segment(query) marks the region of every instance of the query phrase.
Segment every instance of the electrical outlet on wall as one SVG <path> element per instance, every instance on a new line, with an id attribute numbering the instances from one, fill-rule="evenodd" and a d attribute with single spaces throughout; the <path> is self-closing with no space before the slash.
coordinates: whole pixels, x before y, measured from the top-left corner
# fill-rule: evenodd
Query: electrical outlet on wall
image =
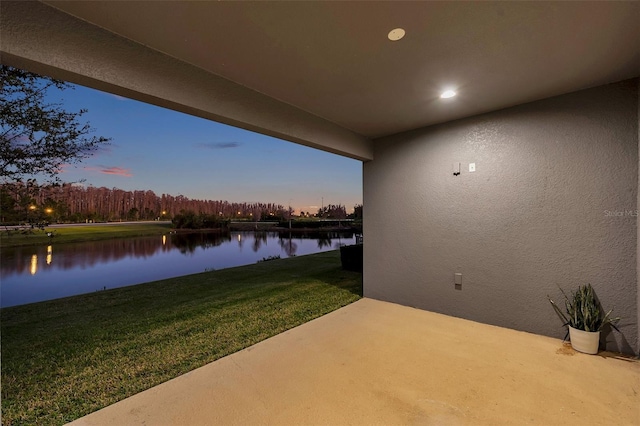
<path id="1" fill-rule="evenodd" d="M 470 163 L 469 166 L 469 172 L 475 172 L 476 170 L 476 168 L 475 163 Z"/>

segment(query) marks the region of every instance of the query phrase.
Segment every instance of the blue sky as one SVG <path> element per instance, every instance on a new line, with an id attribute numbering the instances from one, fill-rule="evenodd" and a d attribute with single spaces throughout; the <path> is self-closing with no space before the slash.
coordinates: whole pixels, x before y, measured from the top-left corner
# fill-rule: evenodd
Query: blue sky
<path id="1" fill-rule="evenodd" d="M 291 206 L 297 211 L 315 211 L 322 204 L 344 204 L 349 212 L 354 205 L 362 203 L 362 162 L 255 133 L 80 86 L 74 89 L 50 93 L 48 100 L 60 102 L 68 111 L 89 110 L 81 119 L 89 122 L 98 135 L 112 138 L 111 145 L 79 164 L 66 167 L 60 177 L 65 182 L 84 180 L 85 185 L 102 186 L 127 190 L 151 190 L 158 194 L 184 195 L 189 198 L 223 200 L 234 202 L 272 202 Z"/>

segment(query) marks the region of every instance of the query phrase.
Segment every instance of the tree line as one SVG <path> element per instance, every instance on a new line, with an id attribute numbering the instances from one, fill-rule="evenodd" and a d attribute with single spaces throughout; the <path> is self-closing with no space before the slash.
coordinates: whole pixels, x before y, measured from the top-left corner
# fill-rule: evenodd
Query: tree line
<path id="1" fill-rule="evenodd" d="M 291 208 L 275 203 L 235 203 L 222 200 L 207 200 L 191 199 L 182 195 L 174 196 L 167 194 L 156 195 L 152 190 L 127 191 L 116 188 L 85 186 L 71 183 L 40 185 L 34 180 L 0 184 L 0 223 L 7 224 L 50 222 L 93 222 L 151 220 L 173 220 L 181 223 L 185 228 L 196 227 L 201 222 L 211 222 L 217 224 L 228 220 L 278 221 L 289 220 L 293 215 Z M 330 204 L 321 208 L 314 214 L 301 212 L 301 217 L 316 217 L 326 219 L 362 218 L 362 205 L 355 206 L 353 214 L 347 214 L 345 206 Z"/>
<path id="2" fill-rule="evenodd" d="M 0 213 L 2 223 L 31 222 L 43 220 L 65 222 L 140 220 L 169 220 L 179 214 L 187 212 L 212 216 L 227 220 L 233 219 L 274 220 L 288 219 L 290 210 L 277 203 L 235 203 L 222 200 L 207 200 L 191 199 L 182 195 L 174 196 L 167 194 L 158 195 L 150 190 L 127 191 L 116 188 L 85 186 L 69 183 L 41 186 L 33 181 L 0 184 Z"/>
<path id="3" fill-rule="evenodd" d="M 58 177 L 63 165 L 76 163 L 91 156 L 99 149 L 109 144 L 111 138 L 90 135 L 95 131 L 87 122 L 82 122 L 82 116 L 88 112 L 85 108 L 75 112 L 65 110 L 60 103 L 47 102 L 46 95 L 49 90 L 72 90 L 73 86 L 65 82 L 0 64 L 0 180 L 0 223 L 28 223 L 137 220 L 177 219 L 186 226 L 215 223 L 236 219 L 263 220 L 289 220 L 292 216 L 292 210 L 276 203 L 231 203 L 227 201 L 200 200 L 165 194 L 158 196 L 152 191 L 126 191 L 116 188 L 84 186 L 62 182 Z M 344 205 L 330 205 L 319 208 L 317 213 L 301 212 L 300 217 L 316 217 L 327 219 L 362 218 L 362 205 L 355 206 L 354 214 L 347 215 Z M 33 176 L 46 177 L 47 184 L 39 186 Z"/>

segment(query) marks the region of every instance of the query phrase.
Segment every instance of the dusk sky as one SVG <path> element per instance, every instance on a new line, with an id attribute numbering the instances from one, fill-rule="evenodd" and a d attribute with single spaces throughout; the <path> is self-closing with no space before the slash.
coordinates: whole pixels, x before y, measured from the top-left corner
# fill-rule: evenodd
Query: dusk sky
<path id="1" fill-rule="evenodd" d="M 232 202 L 272 202 L 291 206 L 297 211 L 315 211 L 323 204 L 343 204 L 349 213 L 355 204 L 362 204 L 362 163 L 359 161 L 147 104 L 76 85 L 74 90 L 50 91 L 49 101 L 61 102 L 68 111 L 89 110 L 82 118 L 83 122 L 89 121 L 97 135 L 113 138 L 110 145 L 82 163 L 65 168 L 60 177 L 64 182 L 73 182 L 85 179 L 84 184 L 129 190 L 151 190 L 158 194 L 181 195 L 196 199 L 226 200 Z"/>

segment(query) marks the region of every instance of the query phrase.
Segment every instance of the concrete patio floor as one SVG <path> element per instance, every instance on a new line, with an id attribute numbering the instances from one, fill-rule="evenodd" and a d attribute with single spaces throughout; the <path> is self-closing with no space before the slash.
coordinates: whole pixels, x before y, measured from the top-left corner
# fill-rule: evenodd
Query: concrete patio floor
<path id="1" fill-rule="evenodd" d="M 346 307 L 186 374 L 75 421 L 72 425 L 250 425 L 261 424 L 294 425 L 390 424 L 461 425 L 533 424 L 538 425 L 594 425 L 599 424 L 640 425 L 640 362 L 604 353 L 597 356 L 577 353 L 559 340 L 478 323 L 370 299 L 363 299 Z"/>

